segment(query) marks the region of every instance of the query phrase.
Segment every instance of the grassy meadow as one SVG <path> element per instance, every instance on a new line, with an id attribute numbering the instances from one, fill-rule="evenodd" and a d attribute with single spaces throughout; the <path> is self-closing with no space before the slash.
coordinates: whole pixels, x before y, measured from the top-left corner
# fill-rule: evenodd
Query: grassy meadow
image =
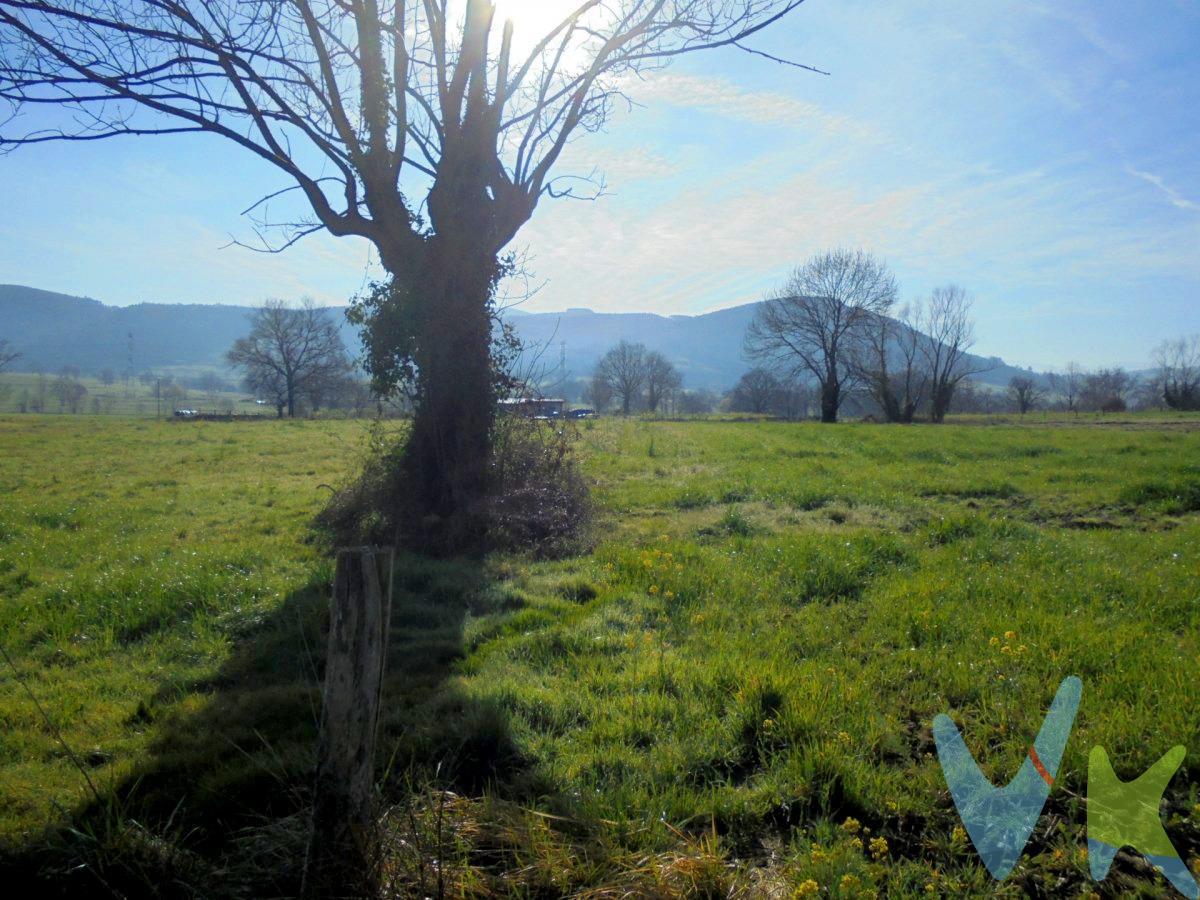
<path id="1" fill-rule="evenodd" d="M 396 896 L 746 896 L 1171 895 L 1168 884 L 1126 853 L 1102 885 L 1087 879 L 1085 807 L 1087 752 L 1103 744 L 1121 778 L 1134 778 L 1176 743 L 1189 749 L 1162 813 L 1184 861 L 1200 862 L 1200 418 L 1131 416 L 905 427 L 704 421 L 583 423 L 576 445 L 599 507 L 594 552 L 557 562 L 512 556 L 449 563 L 400 557 L 381 745 L 384 870 Z M 44 879 L 39 893 L 144 895 L 152 882 L 166 896 L 289 896 L 300 874 L 331 567 L 310 523 L 332 488 L 352 475 L 374 433 L 363 421 L 174 422 L 90 416 L 0 416 L 0 640 L 13 665 L 0 664 L 0 846 L 14 877 Z M 961 830 L 935 757 L 930 720 L 949 711 L 992 781 L 1005 783 L 1019 766 L 1062 677 L 1074 674 L 1085 684 L 1076 726 L 1046 811 L 1010 880 L 992 883 Z"/>

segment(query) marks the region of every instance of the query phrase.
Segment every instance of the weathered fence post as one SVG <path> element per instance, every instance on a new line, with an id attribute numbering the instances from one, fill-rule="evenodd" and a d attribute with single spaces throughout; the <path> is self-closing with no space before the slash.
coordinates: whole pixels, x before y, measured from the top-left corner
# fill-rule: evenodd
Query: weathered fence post
<path id="1" fill-rule="evenodd" d="M 391 548 L 366 547 L 339 550 L 337 554 L 319 735 L 312 831 L 305 862 L 303 894 L 307 898 L 369 896 L 374 893 L 377 863 L 374 842 L 375 741 L 390 622 L 393 552 Z"/>

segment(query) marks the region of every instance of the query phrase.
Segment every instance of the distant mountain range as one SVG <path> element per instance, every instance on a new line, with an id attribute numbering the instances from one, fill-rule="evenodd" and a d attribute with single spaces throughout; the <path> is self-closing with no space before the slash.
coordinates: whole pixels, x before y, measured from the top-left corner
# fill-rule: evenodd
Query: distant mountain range
<path id="1" fill-rule="evenodd" d="M 252 308 L 211 304 L 141 304 L 125 307 L 108 306 L 95 299 L 70 296 L 18 285 L 0 285 L 0 338 L 6 338 L 22 356 L 14 369 L 54 371 L 69 364 L 86 373 L 183 369 L 226 369 L 224 355 L 234 341 L 246 333 Z M 590 373 L 599 357 L 620 339 L 640 342 L 664 354 L 683 372 L 685 387 L 724 391 L 753 365 L 743 357 L 742 338 L 758 304 L 751 303 L 694 316 L 664 316 L 648 313 L 604 313 L 572 308 L 560 313 L 529 313 L 513 309 L 506 314 L 526 344 L 543 348 L 542 365 L 555 370 L 563 360 L 569 379 Z M 996 358 L 972 357 L 971 365 L 989 367 L 977 379 L 986 383 L 1004 386 L 1015 373 L 1029 374 Z M 362 347 L 356 330 L 345 321 L 341 308 L 329 308 L 328 313 L 339 321 L 347 347 L 356 354 Z"/>

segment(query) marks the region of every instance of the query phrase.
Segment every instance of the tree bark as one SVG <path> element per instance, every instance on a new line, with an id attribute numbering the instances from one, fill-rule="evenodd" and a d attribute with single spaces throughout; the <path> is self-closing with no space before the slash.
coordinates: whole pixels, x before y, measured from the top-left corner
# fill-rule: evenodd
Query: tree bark
<path id="1" fill-rule="evenodd" d="M 828 379 L 821 389 L 821 423 L 837 423 L 838 413 L 840 405 L 840 384 Z"/>
<path id="2" fill-rule="evenodd" d="M 490 480 L 491 440 L 497 396 L 491 357 L 492 321 L 489 304 L 496 271 L 496 259 L 479 253 L 477 242 L 444 240 L 434 237 L 425 264 L 416 337 L 420 387 L 412 427 L 405 451 L 407 502 L 411 503 L 414 521 L 404 523 L 413 533 L 409 536 L 435 553 L 473 552 L 484 547 L 487 519 L 485 507 Z"/>

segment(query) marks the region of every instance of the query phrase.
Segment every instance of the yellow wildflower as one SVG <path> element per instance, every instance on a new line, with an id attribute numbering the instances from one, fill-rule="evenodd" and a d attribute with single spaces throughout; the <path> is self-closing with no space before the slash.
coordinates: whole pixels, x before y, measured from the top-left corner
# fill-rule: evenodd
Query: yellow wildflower
<path id="1" fill-rule="evenodd" d="M 860 879 L 855 875 L 848 873 L 843 875 L 840 882 L 840 886 L 843 891 L 851 891 L 857 889 L 860 883 Z"/>
<path id="2" fill-rule="evenodd" d="M 881 860 L 888 856 L 889 848 L 886 838 L 880 837 L 872 838 L 869 845 L 872 857 L 876 860 Z"/>
<path id="3" fill-rule="evenodd" d="M 1011 641 L 1016 638 L 1016 631 L 1009 630 L 1004 633 L 1005 640 Z"/>
<path id="4" fill-rule="evenodd" d="M 992 646 L 996 646 L 999 645 L 1000 641 L 998 637 L 992 636 L 989 640 L 989 644 Z"/>
<path id="5" fill-rule="evenodd" d="M 1001 647 L 1001 652 L 1006 654 L 1011 653 L 1011 648 L 1008 644 Z"/>
<path id="6" fill-rule="evenodd" d="M 863 843 L 861 839 L 857 837 L 853 837 L 849 842 L 852 849 L 859 851 L 863 851 Z"/>
<path id="7" fill-rule="evenodd" d="M 806 897 L 813 896 L 819 893 L 820 887 L 818 883 L 812 879 L 807 879 L 798 885 L 795 892 L 795 897 Z"/>
<path id="8" fill-rule="evenodd" d="M 811 850 L 811 859 L 814 864 L 820 864 L 824 862 L 828 859 L 828 856 L 824 850 L 820 845 L 813 844 Z"/>
<path id="9" fill-rule="evenodd" d="M 649 589 L 649 594 L 656 594 L 660 591 L 657 585 L 651 585 Z"/>
<path id="10" fill-rule="evenodd" d="M 852 738 L 850 734 L 845 731 L 839 731 L 837 735 L 837 740 L 844 745 L 850 745 L 852 742 Z"/>
<path id="11" fill-rule="evenodd" d="M 855 817 L 847 817 L 842 823 L 841 828 L 848 833 L 853 834 L 857 834 L 861 828 L 861 823 Z"/>

